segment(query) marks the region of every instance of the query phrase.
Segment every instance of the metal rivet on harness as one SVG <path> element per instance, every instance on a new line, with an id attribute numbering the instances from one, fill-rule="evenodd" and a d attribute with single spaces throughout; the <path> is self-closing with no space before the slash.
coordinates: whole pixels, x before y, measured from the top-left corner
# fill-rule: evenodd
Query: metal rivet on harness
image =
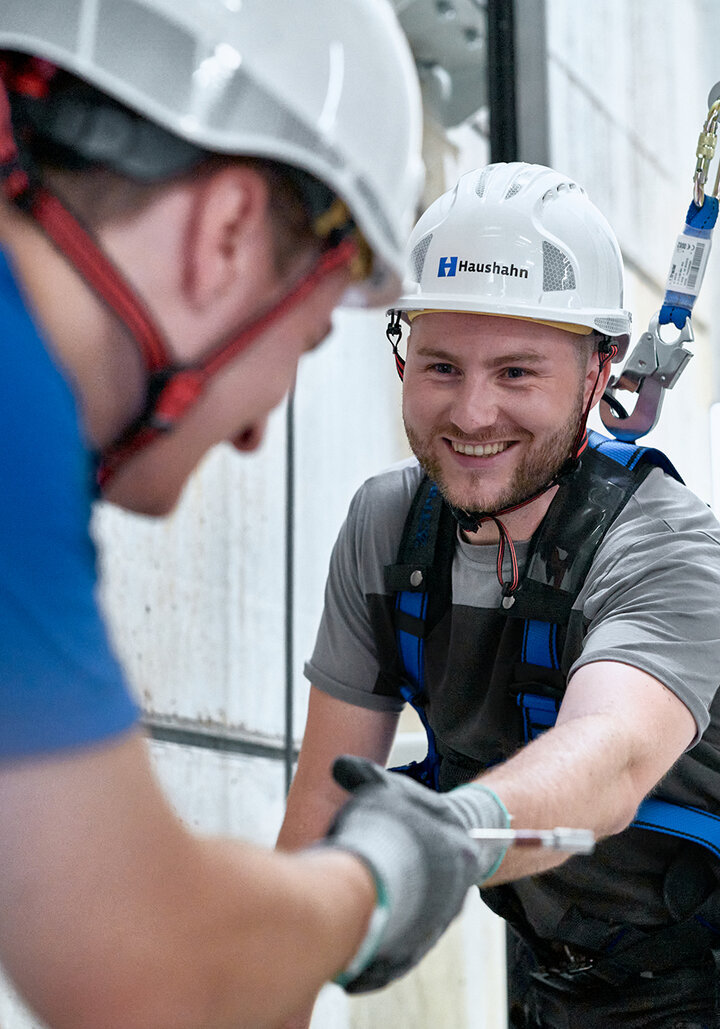
<path id="1" fill-rule="evenodd" d="M 410 578 L 410 584 L 414 587 L 420 586 L 423 581 L 423 574 L 421 570 L 416 570 L 411 573 Z"/>
<path id="2" fill-rule="evenodd" d="M 502 597 L 502 607 L 505 609 L 510 609 L 514 605 L 515 601 L 515 596 L 511 594 Z"/>

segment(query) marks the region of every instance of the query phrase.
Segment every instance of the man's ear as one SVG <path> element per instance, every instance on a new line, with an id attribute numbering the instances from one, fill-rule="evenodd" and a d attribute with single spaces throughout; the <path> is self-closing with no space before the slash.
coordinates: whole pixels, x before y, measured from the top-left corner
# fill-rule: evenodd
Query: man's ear
<path id="1" fill-rule="evenodd" d="M 217 303 L 236 292 L 238 281 L 242 281 L 250 292 L 267 289 L 267 276 L 273 269 L 273 243 L 269 212 L 269 189 L 263 176 L 252 167 L 239 163 L 226 166 L 201 178 L 191 186 L 193 193 L 184 250 L 183 287 L 190 302 L 200 308 Z"/>
<path id="2" fill-rule="evenodd" d="M 591 390 L 593 390 L 592 401 L 590 407 L 595 407 L 600 400 L 607 386 L 608 381 L 611 374 L 611 360 L 608 356 L 598 352 L 594 353 L 590 362 L 586 379 L 586 404 Z M 601 364 L 599 376 L 597 370 Z"/>

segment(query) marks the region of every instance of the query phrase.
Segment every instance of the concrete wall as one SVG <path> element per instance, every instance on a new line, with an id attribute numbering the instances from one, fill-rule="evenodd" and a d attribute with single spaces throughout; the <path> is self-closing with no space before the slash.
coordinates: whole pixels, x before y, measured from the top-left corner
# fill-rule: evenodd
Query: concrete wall
<path id="1" fill-rule="evenodd" d="M 158 773 L 182 817 L 198 829 L 235 835 L 271 845 L 281 821 L 285 790 L 286 674 L 291 667 L 294 737 L 301 738 L 308 689 L 300 671 L 315 634 L 330 549 L 352 494 L 363 478 L 407 453 L 397 417 L 400 393 L 380 313 L 341 313 L 331 342 L 302 364 L 294 405 L 294 510 L 286 515 L 288 439 L 285 409 L 276 414 L 261 454 L 242 458 L 225 447 L 210 456 L 192 480 L 177 512 L 161 525 L 106 509 L 98 511 L 97 530 L 104 549 L 105 601 L 117 643 L 150 719 L 170 728 L 194 730 L 229 742 L 225 750 L 172 742 L 152 743 Z M 660 304 L 672 247 L 690 200 L 695 142 L 704 117 L 707 92 L 720 76 L 720 63 L 712 51 L 720 30 L 720 13 L 712 0 L 584 0 L 547 0 L 548 82 L 551 163 L 579 179 L 617 230 L 627 262 L 627 302 L 635 314 L 637 336 Z M 464 916 L 423 964 L 403 981 L 371 997 L 350 1000 L 334 986 L 324 990 L 313 1024 L 316 1029 L 416 1029 L 445 1026 L 455 1029 L 500 1029 L 504 1024 L 503 926 L 471 896 Z M 711 259 L 696 317 L 696 357 L 667 401 L 662 423 L 649 440 L 665 448 L 701 496 L 711 499 L 709 406 L 717 397 L 716 329 L 710 316 L 717 301 L 718 254 Z M 481 122 L 445 133 L 427 126 L 428 203 L 462 172 L 489 159 Z M 7 992 L 0 993 L 0 1023 L 4 1029 L 29 1029 L 38 1025 Z M 418 749 L 417 724 L 407 718 L 401 747 Z M 293 545 L 293 597 L 288 609 L 286 556 L 289 539 Z"/>

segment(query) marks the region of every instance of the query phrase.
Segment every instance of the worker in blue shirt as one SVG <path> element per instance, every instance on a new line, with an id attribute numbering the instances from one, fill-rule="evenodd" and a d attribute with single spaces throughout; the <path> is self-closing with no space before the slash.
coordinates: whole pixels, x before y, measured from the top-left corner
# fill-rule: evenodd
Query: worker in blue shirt
<path id="1" fill-rule="evenodd" d="M 472 843 L 451 803 L 430 812 L 422 794 L 358 783 L 353 763 L 338 766 L 337 776 L 353 794 L 323 845 L 296 858 L 235 841 L 198 839 L 170 811 L 152 773 L 135 703 L 112 651 L 96 601 L 95 553 L 89 531 L 90 508 L 97 493 L 130 510 L 158 516 L 172 509 L 190 472 L 212 445 L 225 440 L 248 452 L 260 445 L 268 413 L 288 392 L 299 358 L 328 335 L 332 309 L 341 302 L 387 305 L 400 290 L 403 242 L 421 182 L 419 89 L 410 53 L 387 0 L 296 0 L 291 11 L 279 0 L 182 0 L 7 0 L 0 19 L 0 431 L 3 442 L 0 469 L 0 960 L 26 1002 L 55 1029 L 173 1029 L 275 1026 L 333 976 L 356 990 L 388 981 L 417 961 L 457 913 L 469 886 L 494 854 Z M 489 791 L 477 790 L 469 820 L 494 825 L 505 818 Z"/>

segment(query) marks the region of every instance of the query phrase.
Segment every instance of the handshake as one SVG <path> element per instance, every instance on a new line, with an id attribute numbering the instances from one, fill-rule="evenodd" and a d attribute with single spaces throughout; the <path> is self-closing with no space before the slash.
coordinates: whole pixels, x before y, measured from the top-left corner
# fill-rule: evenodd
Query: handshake
<path id="1" fill-rule="evenodd" d="M 335 820 L 322 844 L 352 852 L 365 862 L 376 880 L 377 902 L 366 937 L 350 966 L 335 979 L 351 994 L 380 988 L 408 971 L 429 951 L 459 912 L 470 885 L 482 885 L 498 869 L 510 845 L 541 847 L 572 853 L 593 853 L 594 837 L 590 830 L 579 829 L 511 830 L 508 811 L 494 792 L 476 781 L 440 795 L 402 775 L 388 771 L 363 758 L 344 756 L 334 761 L 333 778 L 352 795 Z"/>
<path id="2" fill-rule="evenodd" d="M 361 992 L 379 988 L 405 973 L 423 957 L 459 913 L 470 885 L 483 883 L 499 867 L 511 839 L 477 842 L 468 835 L 472 828 L 509 830 L 510 816 L 496 794 L 476 782 L 439 795 L 400 774 L 389 772 L 366 759 L 347 756 L 338 758 L 333 766 L 334 779 L 353 795 L 332 824 L 323 845 L 352 852 L 365 862 L 375 878 L 378 898 L 366 938 L 349 968 L 335 980 L 349 992 Z"/>

